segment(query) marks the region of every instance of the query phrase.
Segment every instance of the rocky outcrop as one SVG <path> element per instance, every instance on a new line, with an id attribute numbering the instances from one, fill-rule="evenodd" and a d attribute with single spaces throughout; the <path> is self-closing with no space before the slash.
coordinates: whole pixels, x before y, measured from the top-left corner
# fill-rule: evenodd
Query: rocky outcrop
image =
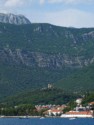
<path id="1" fill-rule="evenodd" d="M 51 54 L 36 52 L 25 51 L 18 49 L 17 49 L 14 51 L 12 51 L 12 50 L 8 48 L 4 48 L 4 50 L 1 50 L 0 53 L 0 60 L 1 60 L 5 63 L 11 64 L 14 65 L 18 65 L 22 64 L 26 66 L 35 67 L 45 68 L 54 69 L 63 69 L 64 67 L 69 68 L 81 68 L 85 66 L 89 66 L 87 65 L 94 63 L 94 57 L 92 57 L 87 59 L 86 60 L 84 56 L 69 57 L 68 55 L 64 54 Z"/>
<path id="2" fill-rule="evenodd" d="M 12 24 L 11 29 L 11 31 L 9 26 L 4 24 L 1 24 L 0 35 L 0 58 L 1 62 L 13 65 L 17 65 L 22 64 L 26 66 L 34 67 L 36 68 L 37 67 L 53 69 L 62 69 L 62 71 L 64 67 L 69 68 L 80 68 L 88 65 L 94 63 L 94 29 L 82 29 L 64 28 L 58 27 L 48 24 L 33 24 L 21 27 L 21 28 L 15 26 L 15 30 L 13 27 L 14 27 Z"/>
<path id="3" fill-rule="evenodd" d="M 27 24 L 31 24 L 31 23 L 25 16 L 21 15 L 17 15 L 11 14 L 12 13 L 6 14 L 0 13 L 0 22 L 5 23 L 14 24 L 18 25 Z"/>

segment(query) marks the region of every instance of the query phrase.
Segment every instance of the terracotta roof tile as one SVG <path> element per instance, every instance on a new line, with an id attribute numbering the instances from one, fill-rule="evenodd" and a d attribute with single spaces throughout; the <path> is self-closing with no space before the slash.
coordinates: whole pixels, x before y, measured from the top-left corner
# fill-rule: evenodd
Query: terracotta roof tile
<path id="1" fill-rule="evenodd" d="M 89 111 L 83 111 L 79 112 L 75 111 L 69 111 L 71 112 L 67 112 L 66 114 L 73 115 L 91 115 L 91 112 Z"/>
<path id="2" fill-rule="evenodd" d="M 94 102 L 90 102 L 89 105 L 94 105 Z"/>

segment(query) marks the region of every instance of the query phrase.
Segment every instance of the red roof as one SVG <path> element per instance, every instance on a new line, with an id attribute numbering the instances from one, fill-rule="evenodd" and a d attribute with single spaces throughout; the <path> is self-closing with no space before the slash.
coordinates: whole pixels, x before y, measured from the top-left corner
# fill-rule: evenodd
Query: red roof
<path id="1" fill-rule="evenodd" d="M 93 114 L 89 111 L 83 111 L 79 112 L 75 111 L 69 111 L 71 112 L 67 112 L 66 114 L 73 115 L 90 115 Z"/>
<path id="2" fill-rule="evenodd" d="M 94 102 L 90 102 L 89 105 L 94 105 Z"/>
<path id="3" fill-rule="evenodd" d="M 52 112 L 63 112 L 60 110 L 54 109 L 52 110 L 50 111 Z"/>

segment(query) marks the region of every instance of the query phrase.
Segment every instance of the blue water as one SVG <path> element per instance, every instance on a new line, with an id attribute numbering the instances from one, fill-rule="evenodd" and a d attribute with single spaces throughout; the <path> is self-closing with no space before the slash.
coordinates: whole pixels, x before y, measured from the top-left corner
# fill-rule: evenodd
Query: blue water
<path id="1" fill-rule="evenodd" d="M 94 119 L 88 119 L 90 118 L 84 119 L 78 119 L 70 120 L 66 118 L 65 119 L 63 118 L 48 118 L 42 119 L 36 118 L 26 119 L 12 118 L 0 118 L 0 125 L 94 125 Z"/>

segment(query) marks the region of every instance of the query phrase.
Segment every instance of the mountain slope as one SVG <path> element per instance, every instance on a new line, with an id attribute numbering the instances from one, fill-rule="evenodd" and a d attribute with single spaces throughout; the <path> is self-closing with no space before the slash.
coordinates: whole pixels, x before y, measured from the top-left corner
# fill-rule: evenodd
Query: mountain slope
<path id="1" fill-rule="evenodd" d="M 6 96 L 15 95 L 16 93 L 25 92 L 23 91 L 28 91 L 39 88 L 47 87 L 48 82 L 49 83 L 52 83 L 56 81 L 57 80 L 61 79 L 61 78 L 66 74 L 61 71 L 57 70 L 53 71 L 48 69 L 34 68 L 22 66 L 21 65 L 19 66 L 4 65 L 0 65 L 0 98 L 2 98 Z M 68 72 L 67 70 L 64 71 Z"/>
<path id="2" fill-rule="evenodd" d="M 90 28 L 84 29 L 75 29 L 58 27 L 47 24 L 35 24 L 19 26 L 12 25 L 6 24 L 0 24 L 0 42 L 1 54 L 2 52 L 6 60 L 8 56 L 8 59 L 16 63 L 17 64 L 23 64 L 31 66 L 34 65 L 32 66 L 44 67 L 57 68 L 61 69 L 64 67 L 73 67 L 77 68 L 81 67 L 86 66 L 94 62 L 94 29 Z"/>
<path id="3" fill-rule="evenodd" d="M 1 97 L 14 94 L 17 92 L 23 91 L 30 90 L 34 88 L 47 86 L 48 83 L 54 83 L 59 80 L 66 77 L 71 74 L 76 70 L 78 70 L 84 67 L 94 63 L 94 28 L 84 28 L 80 29 L 72 28 L 68 28 L 55 26 L 48 24 L 34 24 L 20 25 L 16 25 L 0 23 L 0 87 Z M 70 83 L 69 86 L 71 86 Z"/>
<path id="4" fill-rule="evenodd" d="M 11 96 L 7 98 L 5 98 L 1 100 L 0 101 L 1 102 L 3 102 L 3 104 L 11 105 L 15 106 L 13 105 L 24 104 L 28 104 L 41 105 L 54 104 L 58 104 L 56 105 L 60 104 L 60 105 L 68 103 L 68 102 L 73 100 L 77 98 L 77 97 L 81 97 L 78 95 L 76 95 L 72 93 L 72 94 L 70 93 L 66 93 L 61 90 L 63 89 L 59 89 L 53 88 L 55 89 L 43 89 L 45 90 L 41 89 L 38 89 L 34 91 L 22 93 L 18 94 L 14 96 Z"/>
<path id="5" fill-rule="evenodd" d="M 75 72 L 71 75 L 67 77 L 62 79 L 63 80 L 59 80 L 56 84 L 56 86 L 68 91 L 80 92 L 91 91 L 89 90 L 93 91 L 94 89 L 94 64 L 92 65 L 91 65 L 80 70 Z"/>

